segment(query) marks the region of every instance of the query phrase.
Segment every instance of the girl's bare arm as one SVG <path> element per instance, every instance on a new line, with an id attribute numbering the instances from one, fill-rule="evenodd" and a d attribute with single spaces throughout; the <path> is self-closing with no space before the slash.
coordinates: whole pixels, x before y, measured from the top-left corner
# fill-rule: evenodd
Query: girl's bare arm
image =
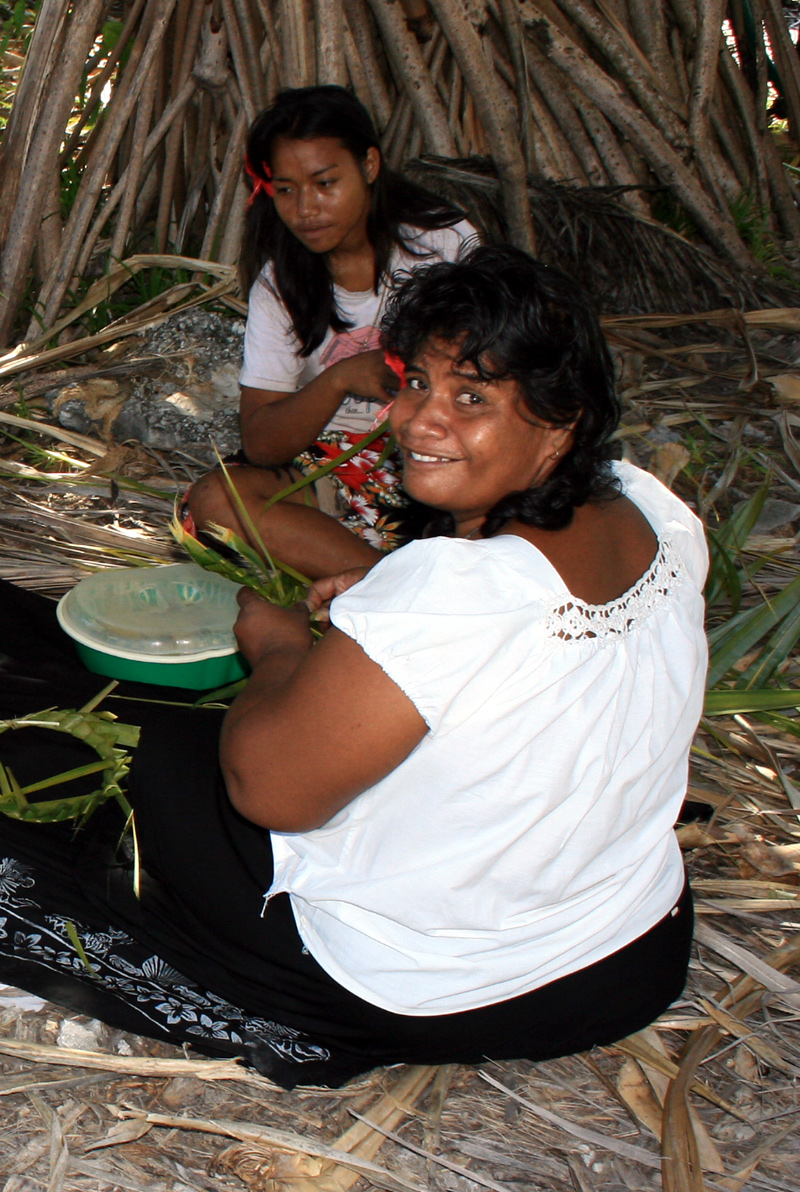
<path id="1" fill-rule="evenodd" d="M 304 450 L 315 440 L 349 393 L 374 400 L 388 401 L 390 396 L 386 389 L 398 387 L 398 376 L 386 365 L 381 351 L 374 350 L 349 357 L 332 365 L 297 392 L 288 393 L 243 386 L 241 391 L 240 412 L 243 447 L 250 462 L 262 466 L 284 465 Z"/>

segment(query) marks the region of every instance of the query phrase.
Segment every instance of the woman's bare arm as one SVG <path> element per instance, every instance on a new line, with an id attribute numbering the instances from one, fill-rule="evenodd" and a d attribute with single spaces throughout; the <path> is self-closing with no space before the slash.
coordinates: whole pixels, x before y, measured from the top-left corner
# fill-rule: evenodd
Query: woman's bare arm
<path id="1" fill-rule="evenodd" d="M 398 385 L 397 375 L 385 364 L 382 351 L 376 350 L 354 355 L 331 365 L 300 390 L 288 393 L 243 386 L 241 391 L 240 410 L 243 448 L 251 463 L 262 466 L 285 465 L 314 441 L 339 407 L 348 393 L 374 400 L 389 401 L 387 389 Z"/>
<path id="2" fill-rule="evenodd" d="M 390 773 L 411 752 L 427 732 L 427 726 L 412 702 L 350 637 L 334 629 L 312 648 L 307 611 L 278 609 L 249 594 L 242 598 L 243 610 L 237 625 L 237 637 L 254 670 L 249 682 L 226 716 L 221 739 L 221 762 L 232 804 L 249 820 L 276 831 L 301 832 L 321 826 L 352 799 Z"/>

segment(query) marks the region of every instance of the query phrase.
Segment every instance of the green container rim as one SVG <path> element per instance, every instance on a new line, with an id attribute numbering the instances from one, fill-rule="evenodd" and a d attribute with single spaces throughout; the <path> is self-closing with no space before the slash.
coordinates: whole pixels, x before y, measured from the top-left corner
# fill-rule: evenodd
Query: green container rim
<path id="1" fill-rule="evenodd" d="M 155 685 L 181 687 L 194 690 L 207 690 L 238 681 L 249 674 L 249 667 L 243 655 L 235 650 L 226 654 L 187 661 L 174 661 L 168 658 L 153 660 L 134 659 L 95 649 L 73 638 L 78 653 L 85 666 L 92 672 L 116 679 L 136 681 Z"/>

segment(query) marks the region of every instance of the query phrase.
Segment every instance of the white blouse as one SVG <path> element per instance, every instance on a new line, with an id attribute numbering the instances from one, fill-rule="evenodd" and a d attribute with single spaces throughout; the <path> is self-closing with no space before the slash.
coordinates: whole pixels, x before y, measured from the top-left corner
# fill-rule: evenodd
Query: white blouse
<path id="1" fill-rule="evenodd" d="M 688 508 L 656 479 L 628 464 L 615 465 L 625 492 L 646 516 L 660 543 L 652 566 L 628 592 L 608 605 L 591 606 L 571 595 L 554 567 L 537 548 L 515 534 L 480 540 L 438 538 L 412 543 L 388 556 L 332 606 L 332 623 L 355 639 L 415 704 L 430 730 L 402 764 L 318 829 L 302 834 L 273 834 L 276 873 L 270 892 L 289 891 L 300 935 L 313 956 L 338 983 L 375 1005 L 404 1014 L 429 1015 L 470 1009 L 512 998 L 592 964 L 638 938 L 669 912 L 683 888 L 683 864 L 673 829 L 685 793 L 690 745 L 702 709 L 707 662 L 703 620 L 707 553 L 701 524 Z"/>

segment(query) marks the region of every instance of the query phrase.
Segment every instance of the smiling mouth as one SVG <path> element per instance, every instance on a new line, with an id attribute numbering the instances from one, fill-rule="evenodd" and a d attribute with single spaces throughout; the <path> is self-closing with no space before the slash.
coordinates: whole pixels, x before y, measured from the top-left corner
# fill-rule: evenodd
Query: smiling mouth
<path id="1" fill-rule="evenodd" d="M 457 458 L 431 455 L 421 453 L 406 449 L 407 458 L 417 463 L 428 463 L 437 464 L 458 462 Z"/>

